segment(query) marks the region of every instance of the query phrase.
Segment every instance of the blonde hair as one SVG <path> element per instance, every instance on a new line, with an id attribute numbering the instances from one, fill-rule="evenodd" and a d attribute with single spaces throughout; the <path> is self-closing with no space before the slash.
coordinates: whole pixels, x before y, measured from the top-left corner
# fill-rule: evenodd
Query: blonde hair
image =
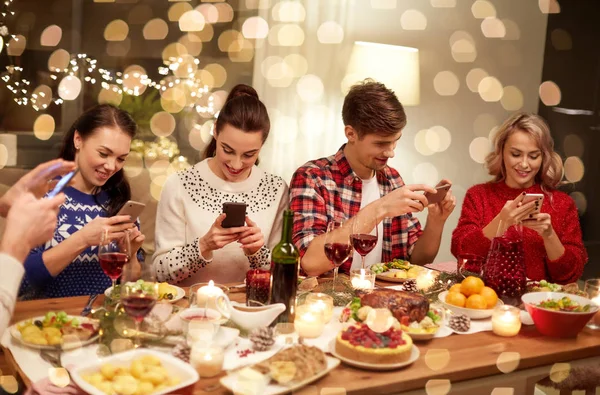
<path id="1" fill-rule="evenodd" d="M 490 175 L 494 177 L 494 181 L 503 181 L 506 177 L 506 171 L 503 156 L 503 152 L 506 142 L 511 135 L 517 131 L 521 131 L 531 136 L 536 142 L 542 154 L 542 165 L 535 177 L 535 182 L 540 184 L 542 190 L 546 193 L 551 189 L 555 189 L 561 182 L 563 175 L 563 167 L 562 160 L 558 154 L 554 151 L 554 142 L 547 124 L 540 116 L 534 114 L 518 112 L 511 116 L 500 126 L 493 139 L 494 150 L 487 155 L 485 160 L 485 164 Z"/>

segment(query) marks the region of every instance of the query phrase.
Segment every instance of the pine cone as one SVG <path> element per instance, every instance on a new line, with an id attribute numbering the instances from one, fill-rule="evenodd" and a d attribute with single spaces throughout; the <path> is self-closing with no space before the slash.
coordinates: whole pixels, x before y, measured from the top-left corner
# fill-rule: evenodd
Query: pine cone
<path id="1" fill-rule="evenodd" d="M 414 279 L 407 279 L 407 280 L 403 282 L 403 287 L 404 291 L 416 293 L 419 292 L 417 287 L 416 280 Z"/>
<path id="2" fill-rule="evenodd" d="M 255 328 L 250 334 L 249 338 L 252 343 L 254 350 L 259 351 L 267 351 L 272 347 L 275 342 L 275 337 L 273 328 L 267 327 Z"/>
<path id="3" fill-rule="evenodd" d="M 458 314 L 460 315 L 454 315 L 450 316 L 449 323 L 449 327 L 454 330 L 458 332 L 467 332 L 470 328 L 470 318 L 467 316 L 463 314 Z"/>
<path id="4" fill-rule="evenodd" d="M 180 343 L 174 347 L 172 351 L 172 355 L 178 358 L 187 363 L 189 363 L 190 359 L 190 353 L 191 349 L 188 345 L 184 343 Z"/>

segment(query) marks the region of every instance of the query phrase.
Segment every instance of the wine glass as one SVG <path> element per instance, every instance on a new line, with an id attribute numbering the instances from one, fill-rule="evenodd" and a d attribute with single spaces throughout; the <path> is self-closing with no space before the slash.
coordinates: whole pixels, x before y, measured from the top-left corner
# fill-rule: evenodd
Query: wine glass
<path id="1" fill-rule="evenodd" d="M 324 250 L 327 257 L 332 263 L 334 267 L 334 276 L 332 286 L 332 290 L 335 291 L 338 271 L 339 267 L 348 260 L 352 253 L 352 247 L 348 237 L 334 234 L 343 232 L 335 232 L 343 227 L 343 222 L 340 220 L 333 220 L 328 223 L 325 240 Z"/>
<path id="2" fill-rule="evenodd" d="M 108 236 L 108 228 L 103 233 L 101 244 L 99 247 L 99 263 L 104 272 L 112 281 L 112 291 L 116 290 L 115 289 L 116 280 L 121 276 L 124 265 L 129 262 L 131 250 L 129 235 L 126 231 L 120 239 L 111 240 Z"/>
<path id="3" fill-rule="evenodd" d="M 485 258 L 475 254 L 465 253 L 458 255 L 457 264 L 457 272 L 462 278 L 466 278 L 464 272 L 471 272 L 476 274 L 481 275 Z"/>
<path id="4" fill-rule="evenodd" d="M 155 280 L 154 274 L 151 265 L 144 262 L 136 263 L 127 263 L 123 268 L 121 286 L 121 302 L 127 315 L 134 320 L 136 332 L 135 346 L 139 348 L 140 328 L 141 324 L 144 319 L 153 308 L 157 301 L 158 297 L 158 284 Z"/>
<path id="5" fill-rule="evenodd" d="M 362 218 L 355 217 L 353 220 L 353 226 L 352 233 L 350 238 L 354 249 L 362 258 L 362 268 L 365 269 L 365 257 L 373 250 L 377 243 L 378 239 L 378 228 L 376 218 L 372 217 Z"/>

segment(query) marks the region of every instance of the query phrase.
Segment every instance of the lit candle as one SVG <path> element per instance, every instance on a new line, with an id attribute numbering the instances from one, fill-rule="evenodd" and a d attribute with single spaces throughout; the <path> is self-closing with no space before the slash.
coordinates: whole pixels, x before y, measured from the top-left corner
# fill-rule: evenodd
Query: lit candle
<path id="1" fill-rule="evenodd" d="M 224 359 L 224 354 L 223 349 L 216 347 L 207 347 L 202 343 L 195 343 L 192 347 L 190 353 L 190 363 L 197 371 L 200 377 L 213 377 L 221 373 L 222 371 Z"/>
<path id="2" fill-rule="evenodd" d="M 366 272 L 366 270 L 361 268 L 362 269 L 352 269 L 350 273 L 351 277 L 351 283 L 354 289 L 374 289 L 375 273 L 371 272 Z"/>
<path id="3" fill-rule="evenodd" d="M 426 272 L 421 274 L 417 276 L 416 281 L 417 289 L 421 290 L 425 290 L 429 288 L 434 284 L 435 278 L 434 274 L 430 271 L 426 271 Z"/>
<path id="4" fill-rule="evenodd" d="M 333 298 L 327 294 L 321 293 L 310 293 L 306 296 L 305 303 L 310 309 L 318 312 L 322 312 L 324 318 L 324 322 L 328 324 L 331 319 L 333 314 Z"/>
<path id="5" fill-rule="evenodd" d="M 520 310 L 514 306 L 502 305 L 495 309 L 492 316 L 492 331 L 497 335 L 507 337 L 516 336 L 519 332 L 521 327 Z"/>
<path id="6" fill-rule="evenodd" d="M 196 306 L 203 308 L 205 307 L 210 309 L 217 310 L 217 300 L 219 296 L 224 295 L 223 290 L 219 287 L 214 285 L 214 281 L 210 280 L 208 284 L 199 288 L 196 295 Z"/>
<path id="7" fill-rule="evenodd" d="M 294 326 L 296 331 L 300 337 L 307 338 L 317 338 L 323 333 L 325 324 L 322 312 L 311 310 L 309 306 L 305 305 L 297 306 Z"/>

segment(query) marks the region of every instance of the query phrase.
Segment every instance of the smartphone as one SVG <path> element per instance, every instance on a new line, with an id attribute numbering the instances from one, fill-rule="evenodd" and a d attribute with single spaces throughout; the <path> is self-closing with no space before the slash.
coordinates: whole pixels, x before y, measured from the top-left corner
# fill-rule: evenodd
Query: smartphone
<path id="1" fill-rule="evenodd" d="M 229 202 L 225 202 L 223 205 L 223 211 L 226 215 L 226 218 L 223 220 L 222 225 L 223 228 L 239 227 L 246 225 L 245 224 L 246 211 L 247 207 L 246 203 Z"/>
<path id="2" fill-rule="evenodd" d="M 526 194 L 522 200 L 522 204 L 526 204 L 533 201 L 537 200 L 539 204 L 534 209 L 533 213 L 538 214 L 539 214 L 541 209 L 544 197 L 544 195 L 542 194 Z"/>
<path id="3" fill-rule="evenodd" d="M 77 168 L 63 176 L 58 182 L 52 191 L 51 191 L 47 194 L 47 198 L 52 198 L 62 192 L 79 170 L 78 168 Z"/>
<path id="4" fill-rule="evenodd" d="M 134 222 L 136 220 L 145 208 L 145 204 L 135 201 L 129 199 L 122 207 L 116 215 L 129 215 Z"/>
<path id="5" fill-rule="evenodd" d="M 435 188 L 437 192 L 436 194 L 428 193 L 430 192 L 425 192 L 425 196 L 428 200 L 428 204 L 436 204 L 441 202 L 445 197 L 447 193 L 451 187 L 451 184 L 445 184 L 435 187 Z"/>

